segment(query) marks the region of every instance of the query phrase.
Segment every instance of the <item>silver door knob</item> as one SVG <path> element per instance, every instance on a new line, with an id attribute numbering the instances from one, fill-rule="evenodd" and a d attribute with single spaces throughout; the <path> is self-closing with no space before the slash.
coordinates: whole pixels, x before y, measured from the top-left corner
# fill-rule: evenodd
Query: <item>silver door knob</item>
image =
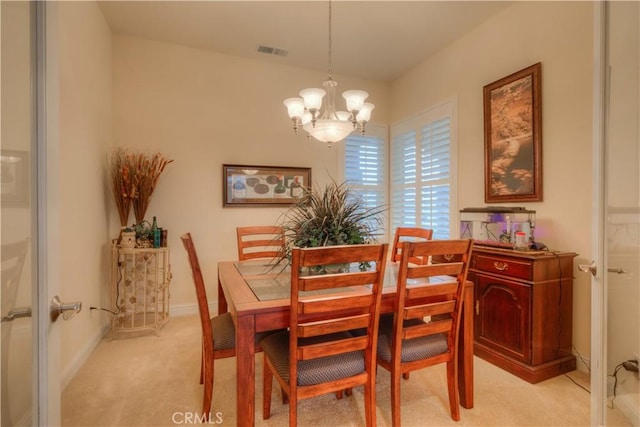
<path id="1" fill-rule="evenodd" d="M 589 273 L 590 272 L 594 278 L 597 274 L 597 265 L 595 261 L 591 261 L 591 263 L 587 265 L 588 264 L 579 264 L 578 267 L 581 271 Z"/>
<path id="2" fill-rule="evenodd" d="M 55 322 L 62 313 L 64 320 L 69 320 L 81 311 L 82 306 L 82 302 L 63 303 L 58 296 L 54 296 L 51 302 L 50 311 L 51 321 Z"/>

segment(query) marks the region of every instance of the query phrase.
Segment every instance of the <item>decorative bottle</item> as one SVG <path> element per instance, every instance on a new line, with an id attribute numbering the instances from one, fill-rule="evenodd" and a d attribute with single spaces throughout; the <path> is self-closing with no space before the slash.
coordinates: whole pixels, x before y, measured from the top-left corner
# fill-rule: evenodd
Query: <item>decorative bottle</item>
<path id="1" fill-rule="evenodd" d="M 283 183 L 284 179 L 283 176 L 279 176 L 278 182 L 274 189 L 274 197 L 277 198 L 282 198 L 286 197 L 286 188 Z"/>
<path id="2" fill-rule="evenodd" d="M 158 227 L 156 218 L 154 215 L 151 229 L 152 231 L 153 243 L 153 247 L 156 248 L 160 247 L 161 233 L 160 229 Z"/>
<path id="3" fill-rule="evenodd" d="M 246 185 L 244 181 L 244 177 L 236 177 L 233 184 L 232 191 L 233 198 L 245 198 L 246 196 Z"/>

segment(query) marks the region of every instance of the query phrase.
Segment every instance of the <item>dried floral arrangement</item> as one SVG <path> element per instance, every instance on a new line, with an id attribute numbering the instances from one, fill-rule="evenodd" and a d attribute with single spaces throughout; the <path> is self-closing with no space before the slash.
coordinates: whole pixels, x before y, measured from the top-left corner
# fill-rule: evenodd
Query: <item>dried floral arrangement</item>
<path id="1" fill-rule="evenodd" d="M 133 206 L 136 224 L 142 222 L 149 204 L 151 197 L 161 175 L 167 165 L 173 161 L 165 157 L 160 153 L 148 154 L 119 147 L 111 152 L 108 161 L 108 168 L 111 180 L 112 188 L 122 228 L 127 226 L 131 206 Z"/>

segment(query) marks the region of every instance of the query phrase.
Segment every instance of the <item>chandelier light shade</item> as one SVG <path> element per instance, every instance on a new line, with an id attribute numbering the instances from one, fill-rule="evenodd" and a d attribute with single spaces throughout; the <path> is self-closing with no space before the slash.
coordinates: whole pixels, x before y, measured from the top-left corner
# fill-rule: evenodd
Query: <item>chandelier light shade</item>
<path id="1" fill-rule="evenodd" d="M 311 137 L 319 141 L 328 143 L 330 148 L 332 143 L 341 141 L 358 128 L 363 136 L 365 133 L 365 126 L 371 117 L 371 112 L 375 108 L 373 104 L 365 102 L 369 94 L 362 90 L 346 90 L 342 95 L 346 103 L 346 111 L 336 111 L 335 103 L 336 99 L 335 94 L 337 82 L 332 79 L 332 4 L 329 0 L 329 50 L 328 54 L 329 74 L 328 80 L 323 83 L 323 88 L 307 88 L 300 91 L 298 97 L 285 99 L 284 104 L 293 123 L 293 130 L 297 135 L 300 127 Z"/>

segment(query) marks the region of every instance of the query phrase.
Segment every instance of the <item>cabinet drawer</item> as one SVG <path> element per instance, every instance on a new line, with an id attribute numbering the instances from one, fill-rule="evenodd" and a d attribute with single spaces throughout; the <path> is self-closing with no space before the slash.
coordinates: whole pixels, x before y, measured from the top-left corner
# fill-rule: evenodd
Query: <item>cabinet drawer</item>
<path id="1" fill-rule="evenodd" d="M 515 260 L 510 258 L 477 254 L 473 254 L 472 259 L 471 268 L 486 272 L 508 276 L 525 280 L 532 280 L 533 274 L 533 268 L 531 262 Z"/>

